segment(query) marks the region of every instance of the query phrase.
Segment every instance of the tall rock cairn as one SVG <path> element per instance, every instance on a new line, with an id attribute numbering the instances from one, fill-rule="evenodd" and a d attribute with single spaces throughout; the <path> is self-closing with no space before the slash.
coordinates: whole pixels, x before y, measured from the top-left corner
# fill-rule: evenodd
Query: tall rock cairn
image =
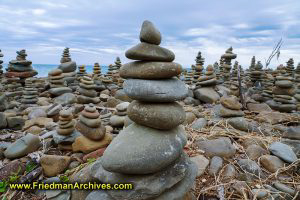
<path id="1" fill-rule="evenodd" d="M 226 53 L 222 55 L 221 58 L 224 59 L 223 70 L 224 72 L 223 73 L 224 81 L 225 83 L 229 81 L 230 81 L 231 62 L 231 60 L 236 58 L 237 56 L 237 55 L 233 53 L 233 48 L 231 47 L 224 52 Z"/>
<path id="2" fill-rule="evenodd" d="M 151 199 L 182 199 L 192 186 L 196 175 L 196 167 L 183 152 L 187 139 L 181 124 L 185 119 L 185 114 L 183 108 L 174 101 L 181 100 L 187 96 L 188 91 L 184 83 L 179 80 L 176 76 L 180 73 L 182 69 L 180 65 L 172 62 L 175 57 L 174 53 L 167 49 L 160 47 L 161 38 L 161 34 L 150 21 L 144 21 L 140 34 L 140 39 L 141 43 L 126 51 L 126 57 L 137 61 L 125 64 L 121 69 L 121 77 L 128 78 L 124 83 L 124 91 L 131 98 L 135 100 L 129 106 L 127 111 L 129 118 L 135 122 L 124 129 L 123 129 L 107 148 L 103 156 L 92 168 L 92 172 L 98 180 L 104 183 L 115 183 L 130 179 L 134 186 L 133 190 L 127 191 L 107 191 L 108 199 L 134 199 L 138 200 Z M 87 198 L 91 197 L 99 192 L 91 192 Z"/>
<path id="3" fill-rule="evenodd" d="M 21 103 L 22 103 L 24 108 L 26 107 L 30 107 L 36 104 L 38 100 L 38 92 L 36 87 L 33 83 L 32 79 L 30 78 L 29 78 L 25 80 L 25 87 L 22 98 Z"/>
<path id="4" fill-rule="evenodd" d="M 286 73 L 291 77 L 294 77 L 294 69 L 295 71 L 294 66 L 294 62 L 293 58 L 291 58 L 287 61 L 289 62 L 285 62 L 287 63 L 286 69 Z"/>
<path id="5" fill-rule="evenodd" d="M 0 75 L 4 74 L 3 73 L 3 69 L 2 71 L 3 65 L 2 67 L 3 62 L 2 58 L 4 55 L 2 53 L 0 48 Z"/>
<path id="6" fill-rule="evenodd" d="M 295 71 L 295 77 L 296 89 L 297 87 L 296 91 L 296 95 L 295 93 L 294 97 L 297 101 L 297 111 L 300 111 L 300 63 L 298 63 L 298 64 Z"/>
<path id="7" fill-rule="evenodd" d="M 205 59 L 202 56 L 200 50 L 197 55 L 195 60 L 196 62 L 195 68 L 194 69 L 193 84 L 196 84 L 199 78 L 199 77 L 203 75 L 203 71 L 202 73 L 204 66 L 203 68 L 204 62 Z"/>
<path id="8" fill-rule="evenodd" d="M 62 57 L 60 61 L 61 64 L 57 68 L 62 70 L 62 74 L 64 77 L 64 81 L 66 82 L 67 86 L 71 88 L 74 91 L 78 85 L 78 82 L 76 82 L 76 71 L 77 67 L 76 62 L 72 61 L 71 57 L 70 56 L 69 48 L 67 47 L 66 47 L 63 52 Z"/>
<path id="9" fill-rule="evenodd" d="M 101 65 L 100 67 L 99 63 L 95 63 L 93 69 L 93 76 L 95 77 L 97 77 L 101 76 Z"/>

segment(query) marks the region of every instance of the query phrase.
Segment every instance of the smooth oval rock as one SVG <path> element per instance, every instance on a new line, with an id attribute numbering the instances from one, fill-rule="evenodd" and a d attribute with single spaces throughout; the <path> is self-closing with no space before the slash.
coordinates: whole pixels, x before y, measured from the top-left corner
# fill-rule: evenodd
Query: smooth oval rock
<path id="1" fill-rule="evenodd" d="M 153 23 L 147 20 L 145 20 L 142 25 L 140 33 L 140 41 L 152 44 L 159 45 L 161 42 L 161 34 L 159 30 L 155 27 Z"/>
<path id="2" fill-rule="evenodd" d="M 132 62 L 124 64 L 120 69 L 120 76 L 125 79 L 129 78 L 146 79 L 163 79 L 170 78 L 174 76 L 176 76 L 182 72 L 182 67 L 180 64 L 172 62 L 154 62 L 134 61 L 136 62 Z"/>
<path id="3" fill-rule="evenodd" d="M 175 102 L 173 103 L 145 103 L 137 101 L 133 101 L 129 106 L 127 112 L 129 118 L 133 121 L 139 124 L 149 127 L 162 130 L 168 130 L 176 127 L 181 124 L 185 121 L 185 114 L 184 110 L 181 105 Z"/>
<path id="4" fill-rule="evenodd" d="M 125 93 L 132 99 L 148 102 L 173 102 L 175 101 L 184 99 L 188 94 L 188 90 L 184 83 L 178 79 L 176 78 L 170 78 L 172 79 L 154 80 L 131 79 L 126 80 L 123 85 Z"/>
<path id="5" fill-rule="evenodd" d="M 284 161 L 288 163 L 292 163 L 296 161 L 297 160 L 297 156 L 296 155 L 293 151 L 291 147 L 287 145 L 280 142 L 275 142 L 270 145 L 269 149 L 272 154 L 275 155 Z"/>
<path id="6" fill-rule="evenodd" d="M 133 47 L 126 51 L 125 55 L 128 59 L 146 61 L 157 61 L 172 62 L 175 58 L 175 56 L 173 52 L 165 48 L 161 47 L 157 45 L 150 44 L 143 42 L 142 42 L 137 45 Z"/>
<path id="7" fill-rule="evenodd" d="M 156 172 L 166 167 L 176 160 L 182 152 L 182 150 L 187 141 L 186 135 L 182 126 L 166 131 L 162 131 L 150 128 L 133 123 L 121 131 L 108 147 L 103 156 L 103 168 L 109 171 L 114 172 L 128 174 L 147 174 Z"/>
<path id="8" fill-rule="evenodd" d="M 19 158 L 24 156 L 37 150 L 40 146 L 41 145 L 39 137 L 31 134 L 27 134 L 27 135 L 17 140 L 6 149 L 4 153 L 5 157 L 11 159 Z"/>
<path id="9" fill-rule="evenodd" d="M 269 171 L 269 172 L 274 173 L 279 169 L 283 167 L 284 167 L 284 162 L 282 160 L 275 156 L 269 155 L 265 155 L 261 156 L 259 160 L 260 160 L 260 163 L 263 167 Z"/>

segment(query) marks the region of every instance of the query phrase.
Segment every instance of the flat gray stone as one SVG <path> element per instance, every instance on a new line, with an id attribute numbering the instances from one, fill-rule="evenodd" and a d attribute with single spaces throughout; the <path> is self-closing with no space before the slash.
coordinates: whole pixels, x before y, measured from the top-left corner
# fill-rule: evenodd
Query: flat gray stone
<path id="1" fill-rule="evenodd" d="M 192 123 L 191 128 L 192 128 L 196 130 L 200 130 L 206 126 L 207 124 L 207 120 L 204 118 L 200 118 L 198 119 Z"/>
<path id="2" fill-rule="evenodd" d="M 211 104 L 219 100 L 220 99 L 220 95 L 211 87 L 202 87 L 204 88 L 200 88 L 194 91 L 195 98 L 196 98 L 201 101 L 206 103 L 210 103 Z"/>
<path id="3" fill-rule="evenodd" d="M 161 47 L 157 45 L 142 42 L 137 45 L 133 47 L 126 51 L 125 55 L 128 59 L 146 61 L 157 61 L 172 62 L 175 58 L 175 56 L 173 52 L 165 48 Z"/>
<path id="4" fill-rule="evenodd" d="M 130 78 L 145 79 L 164 79 L 171 78 L 175 76 L 176 76 L 182 72 L 182 67 L 180 64 L 172 62 L 164 62 L 134 61 L 136 62 L 132 62 L 124 64 L 120 69 L 120 75 L 121 77 L 126 79 Z"/>
<path id="5" fill-rule="evenodd" d="M 72 89 L 68 87 L 62 87 L 58 88 L 51 88 L 49 91 L 50 94 L 54 96 L 59 96 L 66 93 L 72 93 Z"/>
<path id="6" fill-rule="evenodd" d="M 300 140 L 300 126 L 295 126 L 297 127 L 289 127 L 286 132 L 284 132 L 282 137 L 285 138 L 297 140 Z"/>
<path id="7" fill-rule="evenodd" d="M 272 154 L 275 155 L 284 161 L 288 163 L 292 163 L 296 161 L 297 159 L 297 158 L 296 154 L 295 154 L 290 146 L 280 142 L 275 142 L 270 145 L 269 149 Z"/>
<path id="8" fill-rule="evenodd" d="M 5 150 L 4 154 L 6 158 L 13 159 L 22 157 L 37 150 L 40 146 L 41 144 L 38 136 L 36 136 L 31 134 L 27 134 L 27 135 L 17 140 L 13 143 Z"/>
<path id="9" fill-rule="evenodd" d="M 153 173 L 163 169 L 176 160 L 182 152 L 182 150 L 187 141 L 186 135 L 182 126 L 169 130 L 162 131 L 150 128 L 133 123 L 121 131 L 119 134 L 111 143 L 107 148 L 103 155 L 103 168 L 108 171 L 127 174 L 144 174 Z"/>
<path id="10" fill-rule="evenodd" d="M 153 128 L 163 130 L 168 130 L 176 127 L 184 122 L 186 117 L 185 112 L 181 105 L 175 102 L 173 103 L 146 103 L 137 101 L 133 101 L 129 106 L 127 112 L 129 118 L 133 121 L 141 125 L 142 125 Z"/>
<path id="11" fill-rule="evenodd" d="M 188 90 L 184 83 L 178 79 L 176 78 L 170 78 L 172 79 L 153 80 L 131 79 L 127 79 L 124 83 L 123 85 L 125 93 L 132 99 L 148 102 L 172 102 L 184 99 L 188 94 Z"/>
<path id="12" fill-rule="evenodd" d="M 76 62 L 70 61 L 71 62 L 66 62 L 59 65 L 58 68 L 62 70 L 63 73 L 73 72 L 76 71 L 77 65 L 76 67 Z"/>

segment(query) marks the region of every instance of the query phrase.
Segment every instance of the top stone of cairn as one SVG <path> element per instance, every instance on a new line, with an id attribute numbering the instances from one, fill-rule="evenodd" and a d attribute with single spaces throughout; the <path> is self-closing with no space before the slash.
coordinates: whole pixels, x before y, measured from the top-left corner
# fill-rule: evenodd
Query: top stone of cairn
<path id="1" fill-rule="evenodd" d="M 152 44 L 159 45 L 161 42 L 161 34 L 159 30 L 155 27 L 153 23 L 147 20 L 145 20 L 142 25 L 140 33 L 140 41 Z"/>

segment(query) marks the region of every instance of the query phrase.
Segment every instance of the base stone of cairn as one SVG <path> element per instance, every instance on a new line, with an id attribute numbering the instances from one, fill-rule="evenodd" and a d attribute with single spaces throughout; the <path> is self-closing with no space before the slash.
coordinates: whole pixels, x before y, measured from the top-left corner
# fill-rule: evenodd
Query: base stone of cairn
<path id="1" fill-rule="evenodd" d="M 123 129 L 107 148 L 103 156 L 92 166 L 92 176 L 103 183 L 131 182 L 134 186 L 133 190 L 123 191 L 101 191 L 102 195 L 106 195 L 106 199 L 130 199 L 134 200 L 155 199 L 183 199 L 185 195 L 192 187 L 197 173 L 197 166 L 184 154 L 183 149 L 187 141 L 183 126 L 179 125 L 183 120 L 179 120 L 167 128 L 162 124 L 154 124 L 158 118 L 167 121 L 166 116 L 159 112 L 152 114 L 151 107 L 160 107 L 164 109 L 175 106 L 175 101 L 183 99 L 187 96 L 188 91 L 184 84 L 178 78 L 172 78 L 174 74 L 167 74 L 159 80 L 148 77 L 151 71 L 137 77 L 130 75 L 133 79 L 127 79 L 124 83 L 124 91 L 134 100 L 128 108 L 129 113 L 145 112 L 144 119 L 137 121 L 135 117 L 131 119 L 135 122 Z M 126 64 L 128 68 L 135 66 L 139 63 L 138 68 L 144 68 L 144 63 L 151 62 L 164 62 L 167 64 L 171 64 L 175 57 L 172 52 L 159 46 L 161 39 L 161 34 L 150 21 L 144 21 L 140 34 L 140 39 L 141 43 L 130 49 L 126 53 L 127 58 L 140 61 Z M 161 75 L 161 67 L 152 67 L 152 72 L 158 76 Z M 95 190 L 88 195 L 86 199 L 91 199 L 100 192 Z M 147 118 L 152 122 L 146 123 Z"/>
<path id="2" fill-rule="evenodd" d="M 102 125 L 100 115 L 96 108 L 93 104 L 89 104 L 88 106 L 85 106 L 84 110 L 80 113 L 79 120 L 76 125 L 76 129 L 83 135 L 76 139 L 72 146 L 73 147 L 73 151 L 76 152 L 80 151 L 85 153 L 89 153 L 98 149 L 105 147 L 110 143 L 112 139 L 112 135 L 108 133 L 106 133 L 106 128 Z"/>
<path id="3" fill-rule="evenodd" d="M 76 138 L 80 136 L 80 134 L 77 130 L 76 132 L 75 128 L 76 121 L 73 117 L 72 110 L 70 109 L 64 109 L 66 110 L 61 110 L 59 113 L 59 118 L 58 127 L 53 134 L 53 138 L 55 143 L 59 145 L 60 147 L 64 147 L 61 149 L 72 149 L 72 144 L 75 140 Z"/>
<path id="4" fill-rule="evenodd" d="M 53 69 L 55 70 L 51 70 L 48 74 L 48 78 L 50 83 L 50 87 L 51 89 L 49 91 L 50 94 L 55 97 L 67 93 L 71 93 L 72 91 L 72 89 L 68 87 L 66 87 L 64 79 L 63 71 L 60 69 Z"/>
<path id="5" fill-rule="evenodd" d="M 8 66 L 7 71 L 5 74 L 5 76 L 9 78 L 12 77 L 19 77 L 21 80 L 23 85 L 25 82 L 25 78 L 33 77 L 34 76 L 38 74 L 38 72 L 32 69 L 32 61 L 26 60 L 26 55 L 27 57 L 26 50 L 22 49 L 24 50 L 18 51 L 16 52 L 17 54 L 16 60 L 14 60 L 10 61 Z"/>
<path id="6" fill-rule="evenodd" d="M 78 90 L 80 94 L 77 99 L 78 103 L 83 104 L 93 103 L 96 104 L 100 102 L 100 100 L 98 96 L 97 98 L 97 93 L 95 89 L 95 85 L 93 79 L 87 76 L 83 76 L 80 80 L 80 82 L 79 86 L 80 86 L 79 90 Z"/>
<path id="7" fill-rule="evenodd" d="M 287 74 L 285 69 L 282 69 L 280 75 L 277 75 L 275 79 L 275 86 L 274 86 L 272 91 L 273 95 L 273 100 L 267 101 L 266 103 L 273 109 L 282 112 L 291 112 L 297 108 L 296 104 L 296 100 L 293 96 L 296 94 L 296 90 L 294 86 L 293 78 L 288 73 Z"/>
<path id="8" fill-rule="evenodd" d="M 36 87 L 33 83 L 31 79 L 29 78 L 25 80 L 25 87 L 22 98 L 21 103 L 23 104 L 22 106 L 26 107 L 30 107 L 37 106 L 36 104 L 38 100 L 38 91 Z"/>

